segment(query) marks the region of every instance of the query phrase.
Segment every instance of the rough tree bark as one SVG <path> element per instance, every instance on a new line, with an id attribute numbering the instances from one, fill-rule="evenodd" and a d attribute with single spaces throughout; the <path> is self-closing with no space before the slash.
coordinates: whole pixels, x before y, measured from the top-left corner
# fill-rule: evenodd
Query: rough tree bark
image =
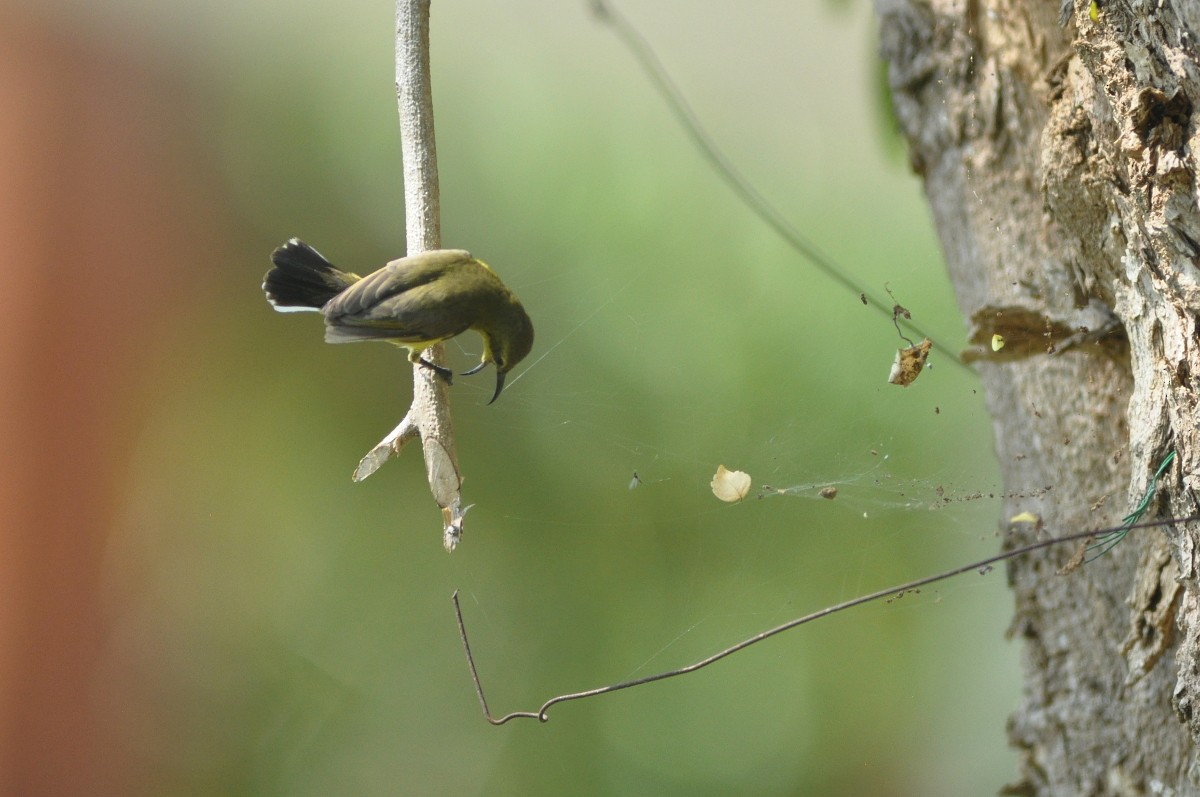
<path id="1" fill-rule="evenodd" d="M 1200 222 L 1197 194 L 1200 5 L 1193 0 L 1075 2 L 1060 26 L 1060 7 L 1045 0 L 878 0 L 882 43 L 897 115 L 910 145 L 912 166 L 922 177 L 960 306 L 979 345 L 1000 331 L 1009 344 L 995 355 L 982 345 L 971 353 L 983 380 L 1007 492 L 1005 518 L 1027 509 L 1042 516 L 1047 533 L 1118 524 L 1141 497 L 1166 453 L 1179 453 L 1162 480 L 1151 514 L 1185 516 L 1200 512 L 1197 312 L 1200 302 Z M 1010 740 L 1022 753 L 1020 779 L 1005 792 L 1035 795 L 1200 794 L 1197 742 L 1200 738 L 1200 584 L 1197 580 L 1197 524 L 1134 533 L 1111 553 L 1063 576 L 1057 573 L 1073 552 L 1052 550 L 1014 562 L 1008 572 L 1017 602 L 1012 632 L 1024 642 L 1025 698 L 1010 720 Z M 1028 541 L 1040 531 L 1028 525 L 1008 529 L 1007 545 Z"/>

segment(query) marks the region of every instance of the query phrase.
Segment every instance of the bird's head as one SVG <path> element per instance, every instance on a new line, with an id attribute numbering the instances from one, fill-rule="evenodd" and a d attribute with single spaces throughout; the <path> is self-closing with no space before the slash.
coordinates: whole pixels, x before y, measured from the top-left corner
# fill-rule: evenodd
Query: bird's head
<path id="1" fill-rule="evenodd" d="M 479 365 L 468 371 L 463 375 L 475 374 L 489 362 L 495 364 L 497 376 L 495 392 L 489 404 L 493 403 L 499 396 L 503 389 L 507 373 L 529 354 L 532 348 L 534 337 L 533 324 L 520 303 L 514 300 L 509 310 L 486 327 L 479 330 L 484 341 L 484 351 L 482 360 Z"/>

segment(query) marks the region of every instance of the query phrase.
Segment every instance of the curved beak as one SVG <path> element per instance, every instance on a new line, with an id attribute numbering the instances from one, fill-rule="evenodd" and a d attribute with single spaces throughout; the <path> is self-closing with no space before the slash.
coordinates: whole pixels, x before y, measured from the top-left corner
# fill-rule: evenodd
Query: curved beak
<path id="1" fill-rule="evenodd" d="M 497 373 L 495 393 L 492 398 L 488 403 L 489 405 L 495 401 L 499 396 L 504 386 L 506 373 L 498 370 Z"/>

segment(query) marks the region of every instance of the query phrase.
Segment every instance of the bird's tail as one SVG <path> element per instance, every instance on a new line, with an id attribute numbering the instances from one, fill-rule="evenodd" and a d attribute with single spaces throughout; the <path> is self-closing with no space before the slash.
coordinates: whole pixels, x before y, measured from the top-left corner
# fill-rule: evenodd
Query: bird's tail
<path id="1" fill-rule="evenodd" d="M 313 248 L 296 238 L 292 238 L 273 252 L 271 257 L 274 267 L 264 276 L 263 289 L 269 303 L 279 312 L 318 311 L 331 299 L 361 278 L 357 275 L 337 269 Z"/>

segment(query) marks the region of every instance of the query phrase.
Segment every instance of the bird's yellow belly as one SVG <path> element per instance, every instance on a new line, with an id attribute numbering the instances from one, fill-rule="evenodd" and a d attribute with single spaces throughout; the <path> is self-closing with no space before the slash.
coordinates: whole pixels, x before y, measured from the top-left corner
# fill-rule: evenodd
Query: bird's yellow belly
<path id="1" fill-rule="evenodd" d="M 398 347 L 407 349 L 412 354 L 417 354 L 428 348 L 444 341 L 447 338 L 438 338 L 440 339 L 416 341 L 405 341 L 393 339 L 385 339 L 386 341 Z"/>

